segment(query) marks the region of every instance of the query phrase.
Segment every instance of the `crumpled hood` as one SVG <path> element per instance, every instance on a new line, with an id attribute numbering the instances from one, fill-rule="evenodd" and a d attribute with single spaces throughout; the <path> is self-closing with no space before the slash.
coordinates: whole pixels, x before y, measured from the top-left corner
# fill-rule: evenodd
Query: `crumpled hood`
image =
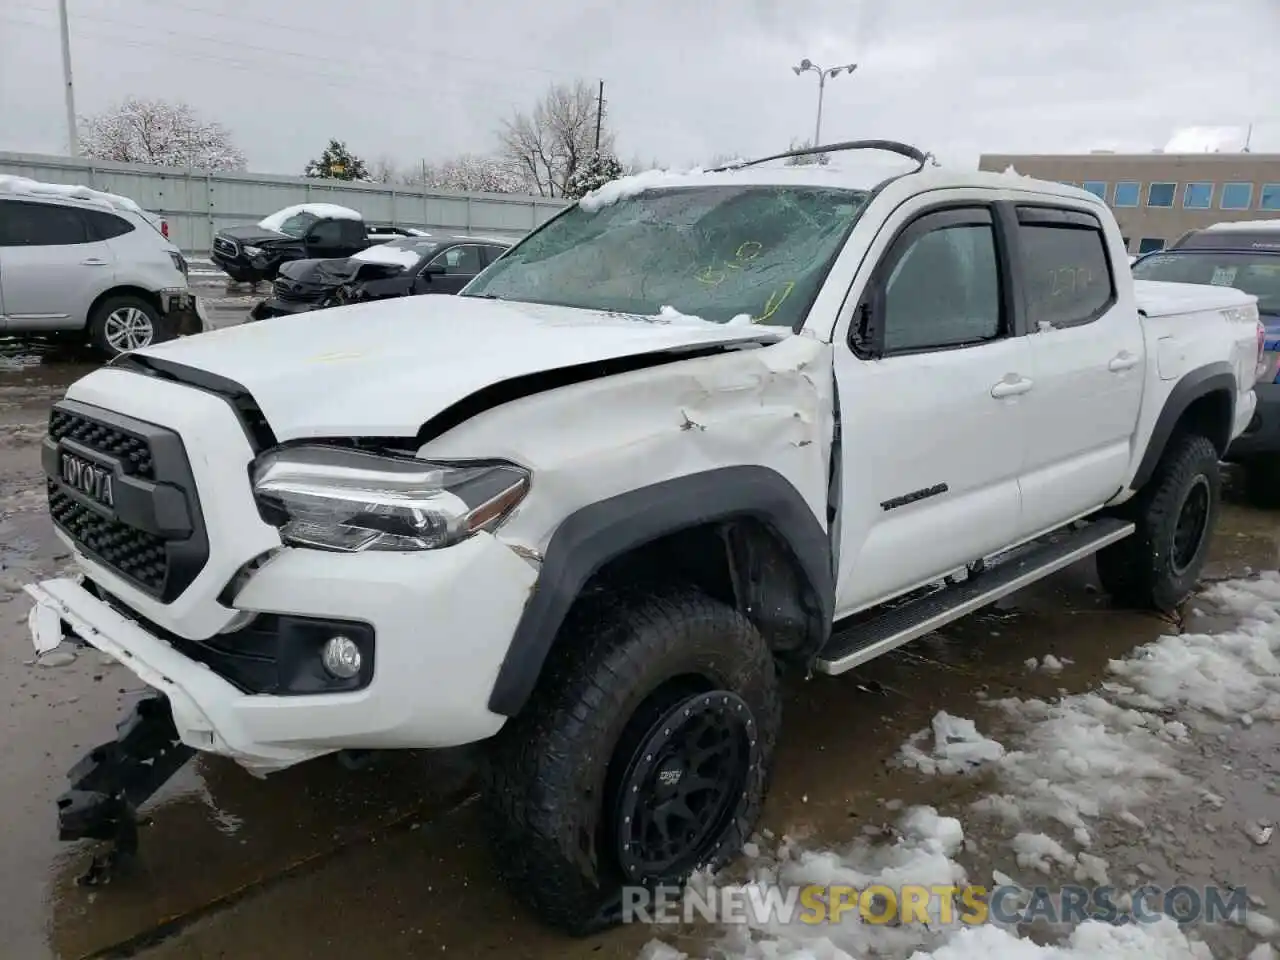
<path id="1" fill-rule="evenodd" d="M 130 356 L 147 357 L 208 372 L 242 385 L 253 396 L 278 440 L 318 437 L 413 436 L 422 424 L 451 405 L 490 385 L 531 374 L 617 358 L 737 342 L 773 342 L 793 335 L 787 328 L 746 325 L 724 325 L 683 317 L 633 317 L 569 308 L 458 297 L 414 297 L 337 307 L 209 332 L 134 351 Z"/>
<path id="2" fill-rule="evenodd" d="M 279 269 L 279 276 L 308 286 L 325 287 L 336 287 L 354 277 L 359 264 L 348 258 L 325 258 L 323 259 L 307 259 L 285 262 Z"/>
<path id="3" fill-rule="evenodd" d="M 242 243 L 255 244 L 272 241 L 287 241 L 296 239 L 280 232 L 268 230 L 254 224 L 231 226 L 216 232 L 220 235 L 234 239 Z"/>

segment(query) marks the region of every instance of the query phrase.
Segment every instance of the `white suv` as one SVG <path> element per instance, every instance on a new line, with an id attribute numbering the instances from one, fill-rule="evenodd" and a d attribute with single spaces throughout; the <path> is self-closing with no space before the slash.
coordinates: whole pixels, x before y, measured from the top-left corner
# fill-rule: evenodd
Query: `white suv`
<path id="1" fill-rule="evenodd" d="M 112 356 L 186 333 L 199 332 L 206 327 L 198 301 L 188 290 L 187 263 L 179 250 L 162 235 L 143 211 L 130 201 L 82 188 L 37 183 L 20 178 L 0 178 L 0 333 L 24 335 L 83 335 L 95 349 Z"/>

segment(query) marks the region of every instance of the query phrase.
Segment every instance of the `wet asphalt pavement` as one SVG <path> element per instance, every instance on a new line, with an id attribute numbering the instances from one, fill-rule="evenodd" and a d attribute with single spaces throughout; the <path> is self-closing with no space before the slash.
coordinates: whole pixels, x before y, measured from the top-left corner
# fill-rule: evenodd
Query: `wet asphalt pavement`
<path id="1" fill-rule="evenodd" d="M 131 873 L 100 889 L 76 886 L 92 852 L 89 844 L 61 845 L 55 836 L 53 802 L 71 762 L 109 735 L 123 707 L 143 689 L 128 671 L 85 649 L 69 664 L 48 667 L 32 664 L 22 583 L 59 572 L 69 560 L 47 520 L 37 453 L 49 404 L 93 362 L 0 346 L 0 824 L 0 957 L 27 960 L 121 956 L 157 958 L 347 958 L 356 950 L 372 960 L 443 955 L 545 958 L 632 957 L 654 933 L 638 926 L 575 942 L 544 929 L 497 884 L 480 831 L 467 751 L 396 754 L 358 771 L 325 759 L 260 781 L 218 758 L 197 758 L 148 806 L 140 859 Z M 762 824 L 775 832 L 838 845 L 891 818 L 885 801 L 932 804 L 945 813 L 966 806 L 982 787 L 970 778 L 926 779 L 887 764 L 904 740 L 942 710 L 958 716 L 976 716 L 982 697 L 1052 697 L 1095 687 L 1112 659 L 1179 627 L 1158 617 L 1108 609 L 1087 562 L 845 677 L 790 681 L 776 777 Z M 1096 849 L 1114 868 L 1153 871 L 1157 883 L 1244 885 L 1274 912 L 1280 907 L 1280 877 L 1273 846 L 1258 846 L 1244 833 L 1244 823 L 1280 814 L 1280 745 L 1274 725 L 1259 723 L 1201 747 L 1187 772 L 1227 802 L 1210 813 L 1160 809 L 1144 834 L 1114 830 L 1099 836 Z M 1280 565 L 1280 516 L 1229 502 L 1219 523 L 1207 579 L 1239 576 Z M 219 279 L 198 278 L 217 327 L 236 322 L 253 300 L 242 287 L 228 297 Z M 1050 653 L 1073 661 L 1059 674 L 1028 672 L 1023 661 Z M 1003 844 L 982 845 L 979 831 L 975 867 L 988 870 L 1010 854 Z"/>

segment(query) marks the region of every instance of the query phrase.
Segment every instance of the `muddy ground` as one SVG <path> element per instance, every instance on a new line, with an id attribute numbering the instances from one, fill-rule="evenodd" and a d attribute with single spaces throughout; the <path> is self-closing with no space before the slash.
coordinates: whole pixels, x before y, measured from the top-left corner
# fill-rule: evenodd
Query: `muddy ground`
<path id="1" fill-rule="evenodd" d="M 398 754 L 357 772 L 325 759 L 260 782 L 226 761 L 201 758 L 189 765 L 146 810 L 142 857 L 132 874 L 94 891 L 76 885 L 91 849 L 56 841 L 53 804 L 69 764 L 108 735 L 123 706 L 142 690 L 131 674 L 88 650 L 61 667 L 34 666 L 24 624 L 28 605 L 21 584 L 59 571 L 68 561 L 47 520 L 36 453 L 49 403 L 93 362 L 41 356 L 10 346 L 0 368 L 0 837 L 0 957 L 275 958 L 406 958 L 449 954 L 470 957 L 633 957 L 654 932 L 637 926 L 574 942 L 543 929 L 495 882 L 472 798 L 469 753 Z M 837 846 L 888 820 L 897 803 L 930 803 L 944 812 L 963 807 L 979 787 L 969 779 L 928 779 L 886 763 L 909 735 L 927 726 L 937 710 L 974 717 L 984 697 L 1051 697 L 1096 686 L 1111 659 L 1178 627 L 1159 618 L 1110 609 L 1095 587 L 1091 563 L 1083 563 L 1000 605 L 841 678 L 789 682 L 776 779 L 763 820 L 767 828 Z M 1280 908 L 1280 875 L 1273 845 L 1257 845 L 1244 827 L 1280 812 L 1280 745 L 1274 725 L 1260 723 L 1201 745 L 1185 770 L 1227 802 L 1217 811 L 1159 810 L 1146 831 L 1102 832 L 1093 852 L 1166 886 L 1174 883 L 1243 885 L 1274 912 Z M 1280 565 L 1280 517 L 1230 502 L 1216 534 L 1208 578 L 1239 576 Z M 252 300 L 242 288 L 228 299 L 219 279 L 200 278 L 217 326 L 236 322 Z M 1014 872 L 1006 844 L 988 843 L 966 823 L 978 873 L 993 866 Z M 1030 672 L 1024 661 L 1049 654 L 1073 660 L 1062 673 Z M 1245 955 L 1248 941 L 1227 939 L 1221 956 Z M 694 931 L 681 946 L 692 951 L 703 934 Z"/>

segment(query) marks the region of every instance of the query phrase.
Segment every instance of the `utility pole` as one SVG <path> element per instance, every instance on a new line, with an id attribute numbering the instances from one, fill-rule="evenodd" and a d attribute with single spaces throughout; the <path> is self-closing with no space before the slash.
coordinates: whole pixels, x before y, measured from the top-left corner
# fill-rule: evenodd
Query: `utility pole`
<path id="1" fill-rule="evenodd" d="M 595 137 L 595 151 L 598 156 L 600 150 L 600 143 L 602 123 L 602 117 L 604 106 L 604 82 L 602 78 L 599 83 Z"/>
<path id="2" fill-rule="evenodd" d="M 812 146 L 816 147 L 821 145 L 821 128 L 823 101 L 826 79 L 838 76 L 843 70 L 851 74 L 857 69 L 857 63 L 838 66 L 833 68 L 823 68 L 817 65 L 807 58 L 801 61 L 799 65 L 792 68 L 794 73 L 798 76 L 805 72 L 816 72 L 819 78 L 817 112 L 814 140 Z"/>
<path id="3" fill-rule="evenodd" d="M 59 10 L 63 75 L 69 152 L 72 157 L 78 157 L 80 152 L 74 98 L 71 64 L 67 0 L 59 0 Z"/>

